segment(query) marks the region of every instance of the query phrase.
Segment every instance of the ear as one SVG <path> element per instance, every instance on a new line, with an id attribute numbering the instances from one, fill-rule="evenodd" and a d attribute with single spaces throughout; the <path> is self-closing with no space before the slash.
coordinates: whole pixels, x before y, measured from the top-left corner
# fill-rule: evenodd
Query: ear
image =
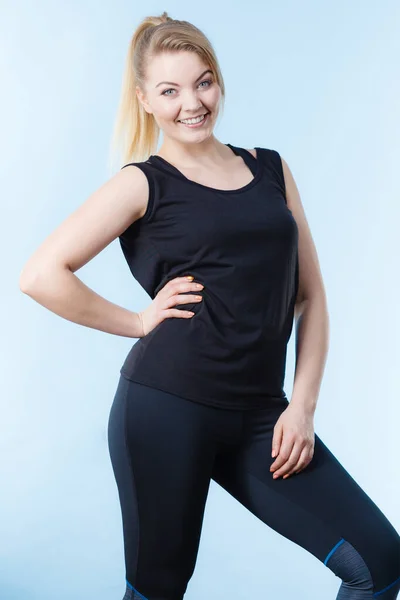
<path id="1" fill-rule="evenodd" d="M 138 85 L 137 87 L 136 85 L 136 94 L 140 102 L 147 113 L 152 114 L 153 112 L 144 94 Z"/>

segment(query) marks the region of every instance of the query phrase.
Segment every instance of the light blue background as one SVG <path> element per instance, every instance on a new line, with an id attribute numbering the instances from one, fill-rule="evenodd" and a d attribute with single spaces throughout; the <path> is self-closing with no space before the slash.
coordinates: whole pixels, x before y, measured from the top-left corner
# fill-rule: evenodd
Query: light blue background
<path id="1" fill-rule="evenodd" d="M 0 596 L 6 600 L 71 600 L 121 600 L 124 589 L 123 541 L 119 501 L 108 452 L 106 432 L 108 417 L 122 362 L 135 340 L 106 334 L 71 323 L 51 313 L 19 290 L 19 274 L 25 262 L 47 235 L 109 177 L 106 165 L 112 126 L 119 96 L 123 65 L 130 38 L 142 17 L 167 10 L 171 17 L 192 21 L 208 35 L 217 53 L 225 79 L 227 95 L 224 117 L 214 134 L 222 141 L 248 148 L 259 146 L 277 149 L 287 161 L 296 179 L 317 249 L 327 293 L 331 326 L 329 354 L 315 418 L 315 431 L 396 527 L 400 529 L 398 449 L 399 404 L 399 210 L 400 119 L 399 115 L 400 9 L 397 1 L 296 1 L 200 2 L 190 7 L 187 2 L 75 2 L 2 2 L 0 65 L 1 69 L 2 285 L 1 437 Z M 269 598 L 312 600 L 334 598 L 341 581 L 310 553 L 271 530 L 212 481 L 196 568 L 187 590 L 187 600 Z M 135 311 L 145 308 L 151 300 L 132 278 L 116 240 L 76 275 L 107 299 Z M 293 380 L 294 333 L 291 337 L 285 389 L 289 399 Z"/>

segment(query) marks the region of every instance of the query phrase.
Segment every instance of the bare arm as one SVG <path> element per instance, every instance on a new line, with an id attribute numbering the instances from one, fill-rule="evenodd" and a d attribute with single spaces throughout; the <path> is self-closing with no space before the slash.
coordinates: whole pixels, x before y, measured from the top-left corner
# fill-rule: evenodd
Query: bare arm
<path id="1" fill-rule="evenodd" d="M 82 325 L 117 335 L 135 338 L 143 336 L 142 323 L 138 314 L 110 302 L 85 285 L 74 273 L 95 256 L 122 233 L 134 221 L 143 216 L 146 209 L 149 191 L 146 177 L 138 167 L 131 166 L 121 170 L 91 195 L 85 202 L 48 236 L 30 258 L 22 270 L 19 283 L 21 291 L 28 295 L 42 305 L 63 318 Z"/>
<path id="2" fill-rule="evenodd" d="M 325 291 L 316 250 L 308 224 L 297 187 L 292 174 L 286 162 L 282 159 L 288 205 L 296 221 L 299 231 L 299 289 L 295 308 L 296 330 L 296 363 L 293 389 L 291 403 L 301 406 L 311 415 L 315 411 L 327 356 L 329 340 L 329 318 Z"/>

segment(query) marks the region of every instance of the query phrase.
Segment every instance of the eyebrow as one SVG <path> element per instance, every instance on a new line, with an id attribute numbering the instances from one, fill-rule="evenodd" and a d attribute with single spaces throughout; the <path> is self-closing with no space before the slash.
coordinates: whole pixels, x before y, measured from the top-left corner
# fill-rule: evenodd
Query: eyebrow
<path id="1" fill-rule="evenodd" d="M 179 87 L 179 84 L 172 82 L 166 81 L 164 81 L 159 83 L 154 87 L 158 88 L 157 87 L 163 84 L 173 85 Z M 206 74 L 209 73 L 213 74 L 212 70 L 208 69 L 207 69 L 197 78 L 195 82 L 196 82 L 200 79 Z"/>

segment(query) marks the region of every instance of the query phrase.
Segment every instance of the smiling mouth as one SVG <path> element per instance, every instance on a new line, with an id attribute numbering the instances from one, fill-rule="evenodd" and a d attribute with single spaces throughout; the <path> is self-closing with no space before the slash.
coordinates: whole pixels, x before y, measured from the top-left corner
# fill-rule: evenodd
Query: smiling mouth
<path id="1" fill-rule="evenodd" d="M 191 117 L 183 120 L 195 119 L 201 116 L 205 116 L 209 114 L 210 114 L 209 111 L 208 112 L 200 114 L 195 117 Z M 178 120 L 178 122 L 182 122 L 182 120 Z"/>

